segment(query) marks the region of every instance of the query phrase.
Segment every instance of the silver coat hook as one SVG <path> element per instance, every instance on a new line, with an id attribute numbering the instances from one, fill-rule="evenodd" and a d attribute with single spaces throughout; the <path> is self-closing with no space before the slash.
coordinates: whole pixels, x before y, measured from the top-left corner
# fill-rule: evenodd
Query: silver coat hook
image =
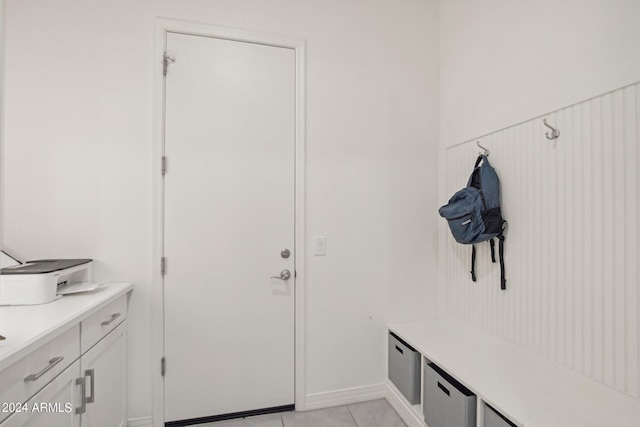
<path id="1" fill-rule="evenodd" d="M 486 156 L 488 156 L 490 155 L 490 151 L 486 148 L 481 145 L 480 145 L 479 141 L 477 141 L 477 145 L 480 149 L 484 150 L 478 154 Z"/>
<path id="2" fill-rule="evenodd" d="M 553 140 L 558 138 L 560 134 L 560 132 L 559 131 L 548 124 L 547 123 L 546 118 L 543 119 L 543 124 L 547 127 L 552 131 L 550 135 L 549 132 L 546 132 L 545 135 L 548 140 Z"/>

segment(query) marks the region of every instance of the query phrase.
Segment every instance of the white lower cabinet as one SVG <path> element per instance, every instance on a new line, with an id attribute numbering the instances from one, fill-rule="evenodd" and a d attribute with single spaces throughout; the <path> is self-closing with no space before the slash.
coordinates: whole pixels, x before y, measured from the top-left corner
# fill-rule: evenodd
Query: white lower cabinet
<path id="1" fill-rule="evenodd" d="M 74 325 L 69 329 L 0 371 L 0 427 L 125 427 L 127 423 L 127 366 L 126 362 L 127 314 L 128 299 L 126 293 Z"/>
<path id="2" fill-rule="evenodd" d="M 122 427 L 126 426 L 126 406 L 124 398 L 126 394 L 126 373 L 125 364 L 126 322 L 123 322 L 81 357 L 81 370 L 86 382 L 86 412 L 81 414 L 81 427 Z"/>
<path id="3" fill-rule="evenodd" d="M 126 321 L 120 324 L 65 370 L 51 381 L 35 395 L 26 402 L 3 402 L 6 410 L 14 413 L 1 423 L 0 427 L 126 427 L 126 362 Z"/>
<path id="4" fill-rule="evenodd" d="M 78 360 L 49 383 L 34 396 L 24 403 L 16 402 L 9 403 L 15 411 L 12 415 L 0 424 L 1 427 L 80 427 L 80 416 L 76 412 L 82 408 L 82 386 L 78 380 L 80 372 L 80 361 Z"/>

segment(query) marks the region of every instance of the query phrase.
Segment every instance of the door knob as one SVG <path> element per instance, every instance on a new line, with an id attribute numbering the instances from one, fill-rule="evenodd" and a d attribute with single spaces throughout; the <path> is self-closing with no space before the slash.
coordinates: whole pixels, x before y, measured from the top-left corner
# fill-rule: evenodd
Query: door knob
<path id="1" fill-rule="evenodd" d="M 283 269 L 280 273 L 280 275 L 278 276 L 271 276 L 272 279 L 288 280 L 291 276 L 291 272 L 287 269 Z"/>

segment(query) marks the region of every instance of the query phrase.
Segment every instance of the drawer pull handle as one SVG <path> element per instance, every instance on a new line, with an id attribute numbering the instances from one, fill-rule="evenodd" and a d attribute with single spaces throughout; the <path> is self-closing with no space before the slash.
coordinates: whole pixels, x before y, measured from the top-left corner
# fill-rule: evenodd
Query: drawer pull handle
<path id="1" fill-rule="evenodd" d="M 102 326 L 107 326 L 117 319 L 117 318 L 121 316 L 121 313 L 115 313 L 113 314 L 112 314 L 110 319 L 102 322 L 101 323 Z"/>
<path id="2" fill-rule="evenodd" d="M 81 387 L 81 392 L 82 402 L 80 407 L 75 408 L 75 413 L 78 414 L 82 414 L 86 412 L 86 378 L 84 377 L 79 377 L 81 378 L 76 378 L 75 383 L 76 385 L 80 385 Z"/>
<path id="3" fill-rule="evenodd" d="M 396 345 L 395 347 L 397 351 L 401 353 L 402 354 L 404 353 L 402 349 L 398 346 Z"/>
<path id="4" fill-rule="evenodd" d="M 87 396 L 86 402 L 89 403 L 94 403 L 95 399 L 95 370 L 93 369 L 87 369 L 89 370 L 85 370 L 85 376 L 89 377 L 91 381 L 90 388 L 90 394 L 88 398 Z"/>
<path id="5" fill-rule="evenodd" d="M 450 391 L 444 386 L 439 382 L 437 384 L 440 389 L 448 396 L 450 395 Z"/>
<path id="6" fill-rule="evenodd" d="M 31 374 L 24 378 L 24 382 L 36 381 L 55 366 L 61 362 L 64 358 L 63 356 L 58 356 L 60 357 L 55 357 L 49 360 L 49 364 L 43 369 L 39 372 L 34 374 Z"/>

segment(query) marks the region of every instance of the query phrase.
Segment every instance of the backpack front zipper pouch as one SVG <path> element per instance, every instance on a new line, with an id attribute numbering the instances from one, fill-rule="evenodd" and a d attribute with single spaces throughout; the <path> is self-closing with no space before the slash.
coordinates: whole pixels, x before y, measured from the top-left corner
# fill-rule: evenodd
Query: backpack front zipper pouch
<path id="1" fill-rule="evenodd" d="M 452 196 L 447 205 L 443 206 L 439 209 L 439 214 L 447 220 L 452 234 L 457 242 L 463 244 L 476 243 L 480 235 L 484 233 L 485 228 L 481 213 L 483 204 L 479 191 L 475 188 L 467 187 L 458 191 Z"/>

